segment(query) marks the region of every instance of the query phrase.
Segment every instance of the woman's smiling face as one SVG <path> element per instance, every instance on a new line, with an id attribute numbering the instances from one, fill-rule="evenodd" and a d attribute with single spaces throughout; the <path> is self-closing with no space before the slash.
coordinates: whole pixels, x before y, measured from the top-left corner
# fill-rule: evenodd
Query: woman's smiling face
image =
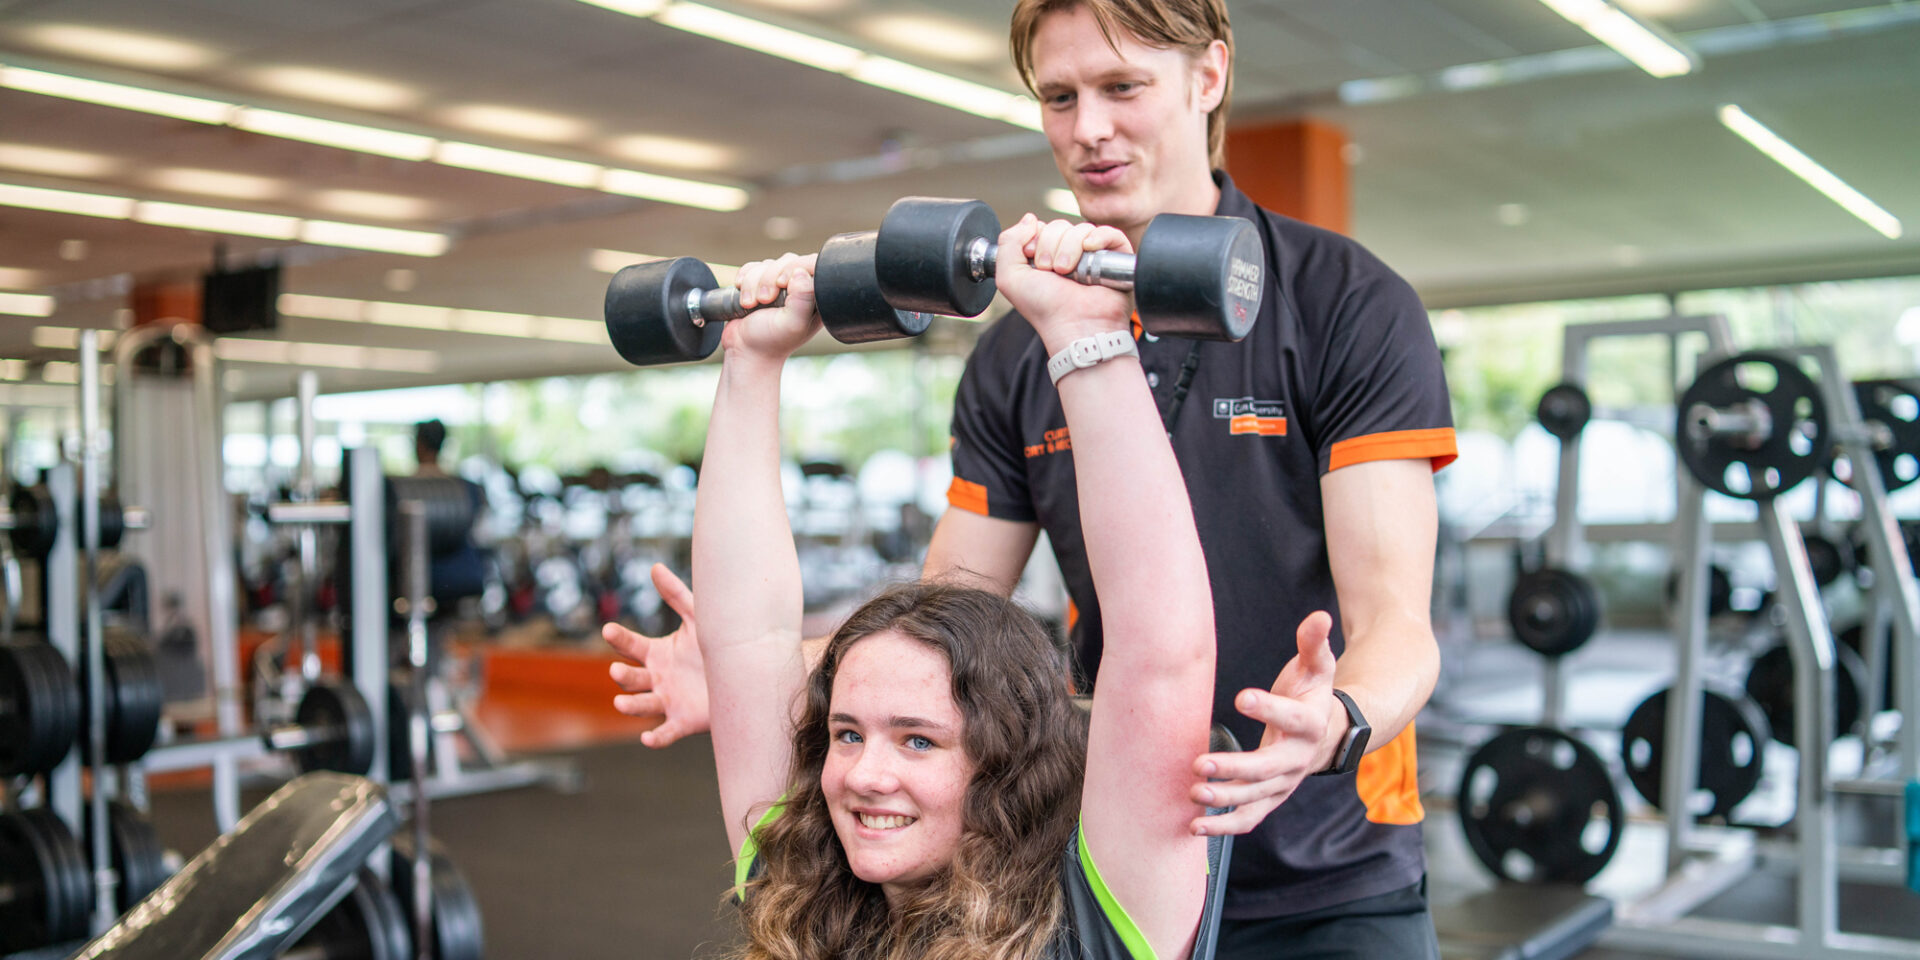
<path id="1" fill-rule="evenodd" d="M 832 741 L 821 774 L 821 786 L 835 828 L 853 873 L 864 881 L 881 884 L 892 902 L 901 889 L 934 877 L 951 863 L 963 832 L 965 795 L 974 771 L 963 747 L 962 716 L 952 697 L 951 670 L 941 651 L 892 630 L 857 640 L 843 655 L 834 677 L 828 730 Z"/>

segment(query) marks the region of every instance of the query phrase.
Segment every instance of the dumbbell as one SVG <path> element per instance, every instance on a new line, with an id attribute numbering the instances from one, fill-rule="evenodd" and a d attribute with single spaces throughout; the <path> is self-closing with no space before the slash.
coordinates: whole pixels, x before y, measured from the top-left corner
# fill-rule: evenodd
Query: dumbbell
<path id="1" fill-rule="evenodd" d="M 1150 221 L 1137 255 L 1106 250 L 1082 255 L 1072 278 L 1082 283 L 1132 291 L 1142 326 L 1154 335 L 1232 341 L 1244 338 L 1257 316 L 1263 289 L 1264 251 L 1254 224 L 1242 218 L 1163 214 Z M 1000 222 L 989 206 L 977 200 L 907 197 L 893 203 L 878 232 L 875 261 L 881 290 L 891 304 L 900 309 L 972 317 L 984 312 L 996 292 L 994 280 Z"/>
<path id="2" fill-rule="evenodd" d="M 312 686 L 300 699 L 292 721 L 263 730 L 259 737 L 268 750 L 291 752 L 301 772 L 325 770 L 365 776 L 371 768 L 375 746 L 372 711 L 356 687 L 343 681 L 323 681 Z M 394 685 L 405 686 L 403 680 L 389 683 L 389 740 L 397 767 L 393 778 L 402 780 L 411 774 L 410 764 L 404 756 L 406 708 L 410 703 Z M 457 711 L 443 710 L 428 715 L 429 730 L 433 733 L 458 731 L 462 719 Z"/>
<path id="3" fill-rule="evenodd" d="M 49 493 L 39 488 L 17 488 L 9 497 L 5 508 L 0 510 L 0 531 L 4 531 L 17 551 L 32 557 L 44 557 L 51 553 L 58 533 L 57 512 Z M 101 533 L 100 546 L 106 550 L 118 546 L 126 530 L 143 530 L 148 528 L 150 521 L 147 511 L 140 507 L 121 505 L 112 493 L 102 493 L 100 500 Z"/>
<path id="4" fill-rule="evenodd" d="M 364 776 L 372 768 L 375 740 L 371 709 L 356 688 L 346 682 L 319 682 L 304 694 L 296 708 L 293 722 L 262 730 L 261 738 L 267 749 L 292 752 L 299 768 L 304 772 L 327 770 Z"/>
<path id="5" fill-rule="evenodd" d="M 605 316 L 610 340 L 624 359 L 638 367 L 704 359 L 718 347 L 722 323 L 746 316 L 736 288 L 719 285 L 710 269 L 698 259 L 685 257 L 631 265 L 616 273 L 605 296 Z M 933 318 L 928 313 L 894 309 L 882 295 L 875 274 L 875 233 L 871 231 L 835 235 L 820 249 L 814 273 L 816 307 L 828 332 L 842 343 L 853 344 L 915 336 L 925 331 Z M 769 307 L 785 303 L 783 292 Z"/>

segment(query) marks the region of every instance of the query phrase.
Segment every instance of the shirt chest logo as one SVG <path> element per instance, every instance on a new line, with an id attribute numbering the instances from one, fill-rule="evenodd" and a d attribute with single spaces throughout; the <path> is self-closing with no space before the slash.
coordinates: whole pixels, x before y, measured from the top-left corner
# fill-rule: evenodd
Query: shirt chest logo
<path id="1" fill-rule="evenodd" d="M 1071 440 L 1068 428 L 1062 427 L 1046 431 L 1040 443 L 1024 446 L 1025 458 L 1032 459 L 1043 455 L 1071 451 Z"/>
<path id="2" fill-rule="evenodd" d="M 1226 399 L 1220 398 L 1213 401 L 1213 419 L 1227 421 L 1230 435 L 1273 436 L 1287 436 L 1288 426 L 1284 403 L 1278 400 L 1261 400 L 1250 397 Z"/>

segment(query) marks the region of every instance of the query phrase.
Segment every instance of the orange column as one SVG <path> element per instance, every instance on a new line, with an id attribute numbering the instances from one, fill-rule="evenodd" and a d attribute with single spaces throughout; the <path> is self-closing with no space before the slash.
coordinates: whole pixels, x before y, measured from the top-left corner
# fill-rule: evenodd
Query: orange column
<path id="1" fill-rule="evenodd" d="M 1303 119 L 1284 122 L 1229 128 L 1226 139 L 1227 168 L 1237 186 L 1257 204 L 1274 212 L 1341 233 L 1350 233 L 1350 182 L 1348 165 L 1342 155 L 1348 139 L 1342 129 L 1320 121 Z"/>
<path id="2" fill-rule="evenodd" d="M 134 326 L 153 324 L 200 323 L 202 316 L 202 283 L 197 279 L 166 278 L 137 281 L 130 297 Z"/>

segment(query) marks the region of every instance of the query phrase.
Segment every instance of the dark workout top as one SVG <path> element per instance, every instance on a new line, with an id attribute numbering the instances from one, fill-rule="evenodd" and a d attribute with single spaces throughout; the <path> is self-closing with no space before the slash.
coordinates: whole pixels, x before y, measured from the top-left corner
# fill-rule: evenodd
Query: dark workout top
<path id="1" fill-rule="evenodd" d="M 1214 716 L 1244 744 L 1258 744 L 1263 727 L 1232 707 L 1239 689 L 1267 689 L 1295 651 L 1295 628 L 1314 609 L 1336 613 L 1333 650 L 1344 650 L 1324 531 L 1319 478 L 1344 466 L 1381 459 L 1429 459 L 1436 470 L 1455 457 L 1448 393 L 1426 311 L 1409 285 L 1352 239 L 1259 209 L 1223 173 L 1214 174 L 1222 193 L 1217 213 L 1250 219 L 1261 230 L 1266 256 L 1260 312 L 1248 337 L 1236 344 L 1138 336 L 1139 350 L 1188 487 L 1211 578 L 1218 638 Z M 1011 521 L 1038 522 L 1049 535 L 1071 598 L 1070 625 L 1081 683 L 1096 675 L 1102 648 L 1101 620 L 1080 526 L 1070 437 L 1039 336 L 1021 316 L 1009 313 L 984 333 L 959 384 L 953 416 L 951 507 Z M 1412 725 L 1399 738 L 1364 758 L 1356 776 L 1306 778 L 1291 799 L 1235 845 L 1225 917 L 1264 918 L 1315 910 L 1410 886 L 1424 874 Z M 1184 401 L 1174 400 L 1184 369 L 1190 381 Z"/>
<path id="2" fill-rule="evenodd" d="M 1063 912 L 1061 923 L 1038 960 L 1156 960 L 1154 952 L 1123 907 L 1111 896 L 1088 850 L 1081 830 L 1075 830 L 1074 839 L 1061 854 L 1060 865 Z M 744 898 L 748 882 L 759 875 L 761 868 L 753 833 L 749 834 L 735 863 L 736 897 Z M 762 817 L 754 832 L 776 816 L 782 808 L 777 804 Z"/>

